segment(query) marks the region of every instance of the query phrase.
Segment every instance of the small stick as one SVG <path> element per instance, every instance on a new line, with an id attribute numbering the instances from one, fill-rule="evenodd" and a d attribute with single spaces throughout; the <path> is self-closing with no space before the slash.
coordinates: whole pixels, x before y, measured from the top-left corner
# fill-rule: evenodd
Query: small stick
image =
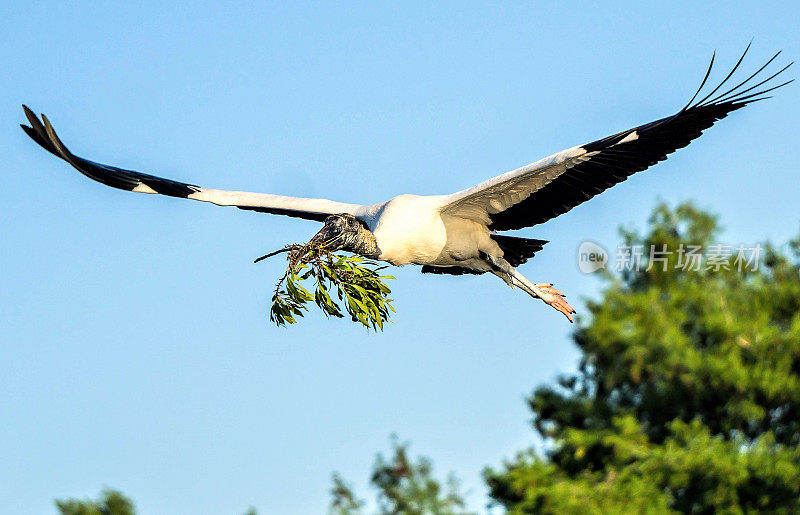
<path id="1" fill-rule="evenodd" d="M 289 252 L 295 250 L 300 245 L 294 244 L 286 245 L 285 247 L 262 256 L 254 260 L 254 263 L 257 263 L 265 259 L 284 252 Z"/>
<path id="2" fill-rule="evenodd" d="M 254 261 L 254 263 L 257 263 L 267 258 L 271 257 L 280 253 L 287 252 L 291 249 L 287 247 L 275 251 L 267 254 L 257 258 Z"/>

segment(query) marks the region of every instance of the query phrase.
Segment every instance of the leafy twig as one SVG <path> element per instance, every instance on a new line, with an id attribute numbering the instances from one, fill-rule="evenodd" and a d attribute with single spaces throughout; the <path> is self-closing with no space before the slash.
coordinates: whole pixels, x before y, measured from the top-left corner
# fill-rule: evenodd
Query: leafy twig
<path id="1" fill-rule="evenodd" d="M 277 254 L 287 252 L 288 268 L 276 285 L 272 298 L 272 306 L 270 310 L 270 320 L 279 326 L 296 323 L 307 309 L 306 304 L 313 300 L 326 316 L 343 318 L 346 312 L 352 320 L 374 330 L 382 330 L 394 309 L 388 296 L 391 291 L 384 281 L 395 277 L 388 275 L 380 275 L 380 271 L 386 268 L 378 263 L 355 255 L 335 255 L 320 244 L 308 243 L 304 245 L 293 244 L 259 258 L 255 262 Z M 313 295 L 300 284 L 309 279 L 314 280 Z M 335 301 L 330 292 L 335 290 Z"/>

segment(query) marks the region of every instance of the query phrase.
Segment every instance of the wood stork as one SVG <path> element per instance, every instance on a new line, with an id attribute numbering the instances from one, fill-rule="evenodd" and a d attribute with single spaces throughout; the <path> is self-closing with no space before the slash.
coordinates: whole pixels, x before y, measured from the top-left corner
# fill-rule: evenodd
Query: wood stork
<path id="1" fill-rule="evenodd" d="M 46 117 L 37 118 L 27 107 L 22 106 L 31 126 L 21 126 L 29 136 L 46 150 L 67 162 L 87 177 L 112 187 L 142 193 L 167 195 L 265 213 L 286 215 L 325 223 L 314 238 L 337 242 L 328 248 L 340 249 L 399 266 L 410 264 L 422 265 L 422 273 L 461 275 L 490 273 L 555 308 L 571 321 L 574 310 L 551 283 L 532 283 L 516 269 L 542 248 L 547 241 L 501 235 L 496 233 L 537 225 L 562 214 L 632 175 L 666 159 L 667 155 L 687 145 L 709 127 L 733 111 L 765 98 L 765 94 L 793 81 L 773 85 L 771 81 L 789 67 L 792 63 L 753 85 L 763 70 L 777 58 L 779 51 L 754 73 L 726 91 L 718 92 L 740 66 L 746 50 L 721 83 L 699 100 L 695 101 L 707 82 L 714 63 L 713 55 L 700 87 L 686 106 L 671 116 L 627 130 L 587 144 L 573 147 L 453 194 L 426 196 L 403 194 L 384 202 L 368 205 L 342 203 L 329 200 L 211 189 L 93 162 L 72 154 L 61 141 Z"/>

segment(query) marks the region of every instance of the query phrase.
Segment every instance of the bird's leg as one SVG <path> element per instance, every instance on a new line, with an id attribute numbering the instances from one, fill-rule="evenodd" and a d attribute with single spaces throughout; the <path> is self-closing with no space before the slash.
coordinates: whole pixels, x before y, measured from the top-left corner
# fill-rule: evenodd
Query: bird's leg
<path id="1" fill-rule="evenodd" d="M 486 260 L 495 270 L 495 274 L 500 276 L 509 284 L 520 288 L 534 298 L 539 298 L 552 307 L 566 316 L 570 322 L 573 322 L 572 316 L 575 312 L 574 308 L 564 300 L 564 293 L 554 288 L 551 283 L 540 283 L 536 284 L 532 283 L 504 259 L 484 254 Z"/>
<path id="2" fill-rule="evenodd" d="M 512 280 L 522 289 L 533 297 L 537 297 L 558 311 L 565 315 L 572 324 L 573 320 L 572 315 L 577 311 L 563 298 L 565 294 L 559 290 L 555 289 L 551 283 L 543 283 L 533 284 L 513 267 L 511 267 L 512 275 Z"/>

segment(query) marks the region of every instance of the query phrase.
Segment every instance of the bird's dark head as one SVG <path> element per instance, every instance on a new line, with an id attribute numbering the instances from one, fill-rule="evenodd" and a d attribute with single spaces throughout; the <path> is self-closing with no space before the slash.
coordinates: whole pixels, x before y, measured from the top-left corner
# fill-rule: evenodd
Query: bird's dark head
<path id="1" fill-rule="evenodd" d="M 355 216 L 346 213 L 329 215 L 325 220 L 323 228 L 313 237 L 309 243 L 315 243 L 330 251 L 344 250 L 368 257 L 375 258 L 380 254 L 378 250 L 374 235 Z"/>

